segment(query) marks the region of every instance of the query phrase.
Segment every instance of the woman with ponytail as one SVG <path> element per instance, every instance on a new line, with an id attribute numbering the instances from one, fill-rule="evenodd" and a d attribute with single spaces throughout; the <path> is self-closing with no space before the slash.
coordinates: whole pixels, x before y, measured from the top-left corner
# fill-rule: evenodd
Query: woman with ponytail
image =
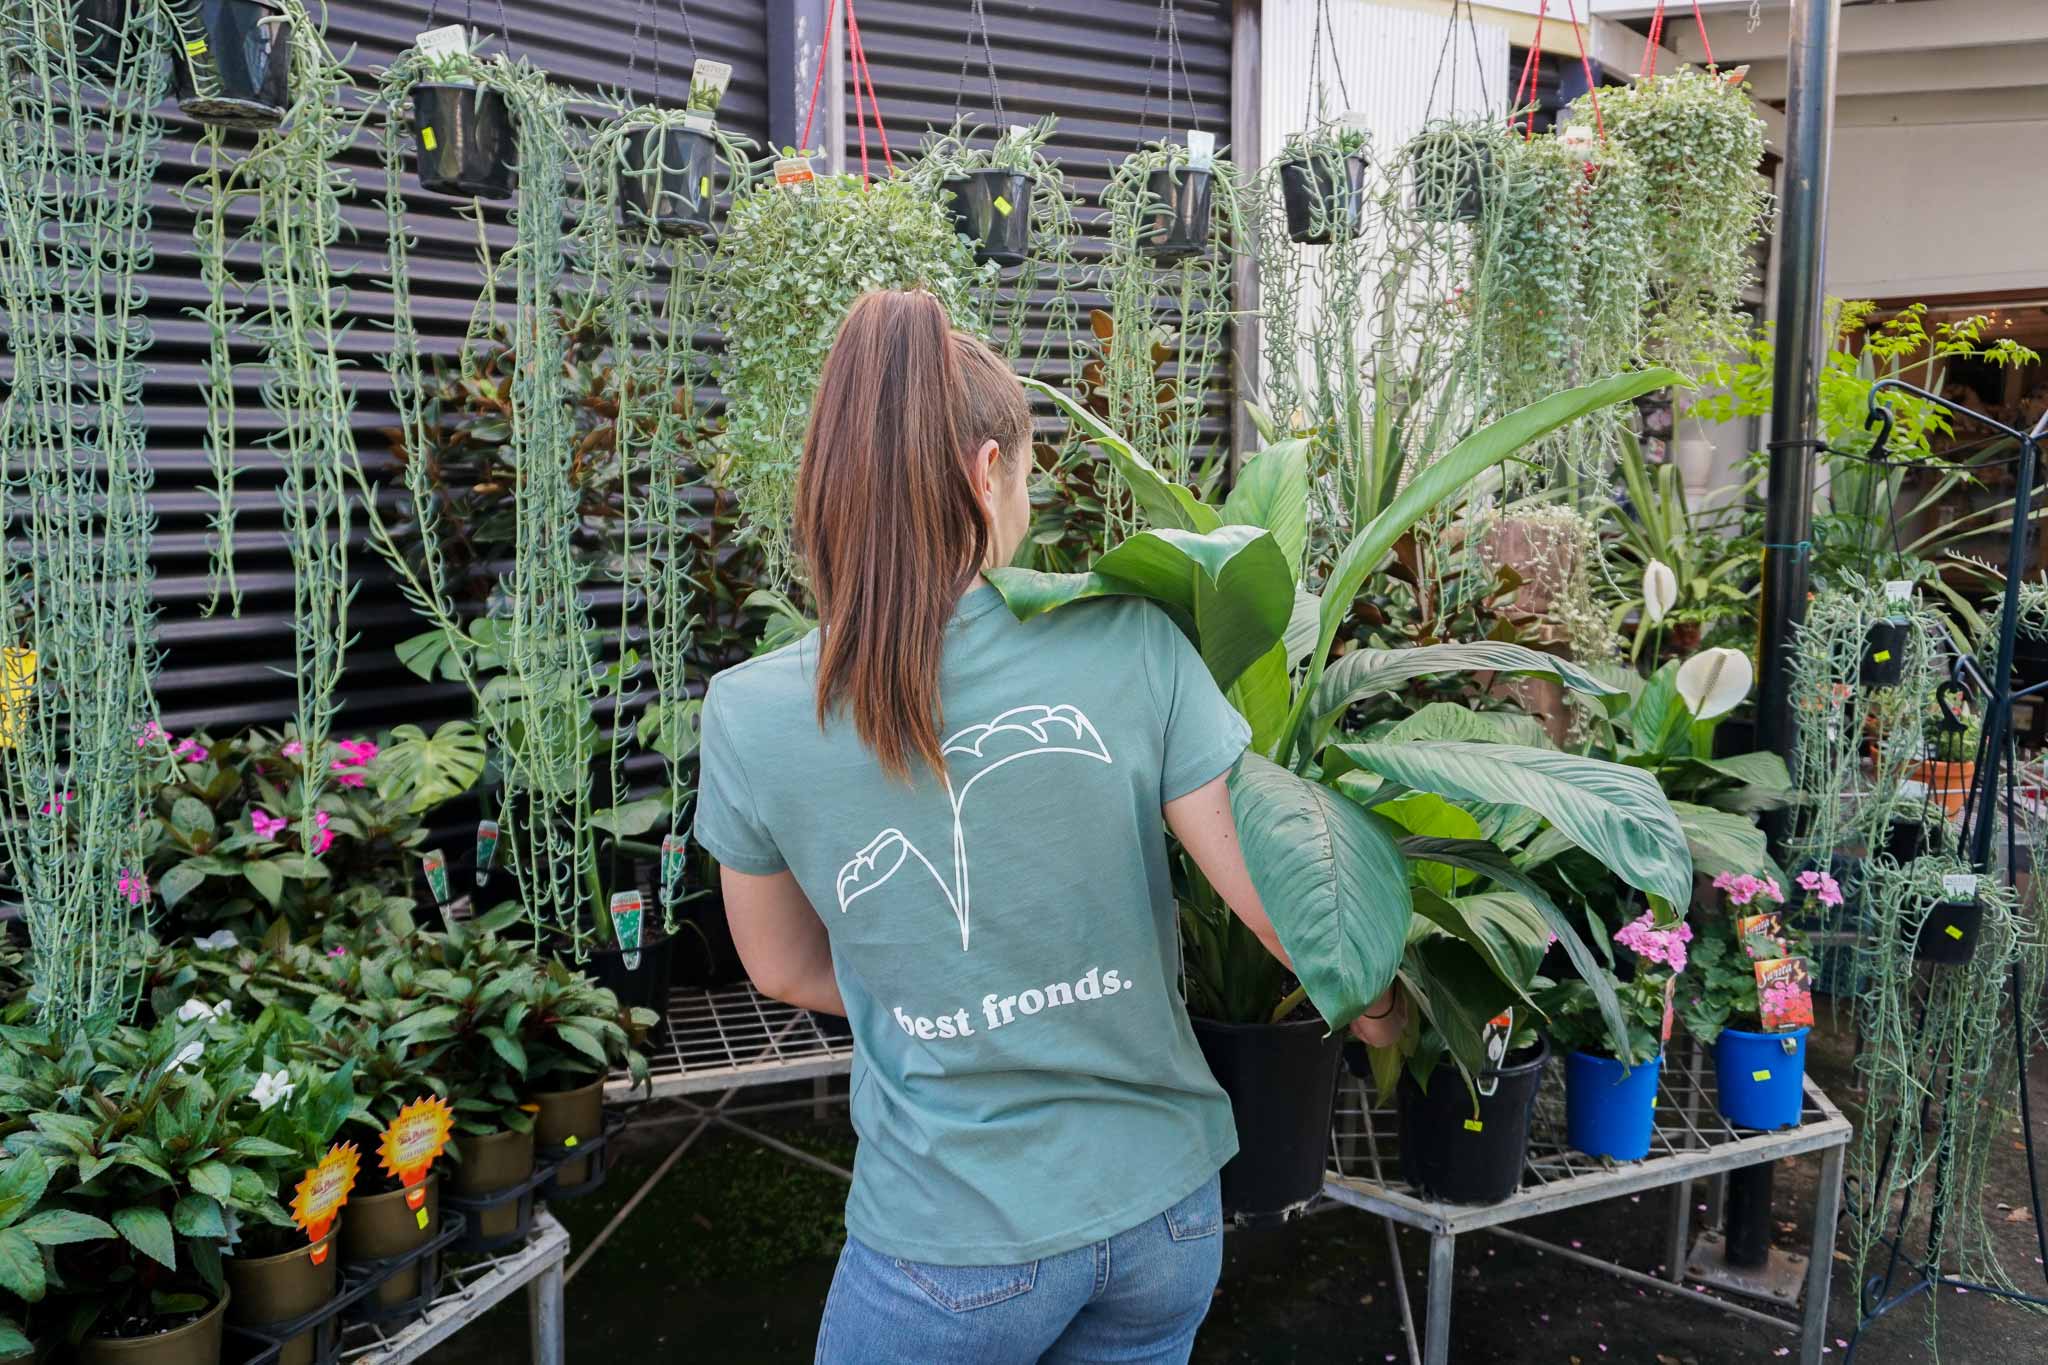
<path id="1" fill-rule="evenodd" d="M 703 707 L 697 839 L 721 862 L 725 905 L 742 962 L 765 995 L 849 1019 L 855 1040 L 850 1112 L 860 1140 L 847 1212 L 848 1237 L 820 1328 L 817 1359 L 827 1365 L 881 1362 L 1186 1361 L 1220 1273 L 1218 1170 L 1237 1148 L 1230 1109 L 1200 1055 L 1180 995 L 1177 915 L 1164 833 L 1169 827 L 1244 924 L 1285 959 L 1242 862 L 1224 783 L 1249 735 L 1182 634 L 1151 604 L 1113 597 L 1018 623 L 981 572 L 1010 562 L 1028 530 L 1032 418 L 1021 387 L 998 354 L 952 327 L 939 301 L 923 291 L 866 294 L 847 315 L 823 371 L 798 477 L 796 535 L 821 618 L 814 634 L 720 674 Z M 1391 1041 L 1403 1021 L 1391 1007 L 1360 1036 Z"/>

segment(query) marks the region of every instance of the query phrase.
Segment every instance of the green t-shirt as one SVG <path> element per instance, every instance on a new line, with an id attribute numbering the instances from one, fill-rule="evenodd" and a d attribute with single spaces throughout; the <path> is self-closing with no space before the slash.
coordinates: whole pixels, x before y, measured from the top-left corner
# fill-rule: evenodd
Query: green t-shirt
<path id="1" fill-rule="evenodd" d="M 946 779 L 919 768 L 911 785 L 887 777 L 841 714 L 820 730 L 814 700 L 817 634 L 731 669 L 714 679 L 704 706 L 696 838 L 728 868 L 763 875 L 790 869 L 827 927 L 836 975 L 856 1040 L 850 1115 L 861 1139 L 847 1212 L 849 1230 L 884 1254 L 944 1264 L 1009 1264 L 1068 1251 L 1133 1226 L 1197 1189 L 1237 1148 L 1230 1110 L 1196 1045 L 1180 993 L 1177 913 L 1160 808 L 1231 769 L 1249 738 L 1192 647 L 1156 607 L 1129 599 L 1087 602 L 1020 624 L 986 583 L 965 595 L 947 633 L 941 683 Z"/>

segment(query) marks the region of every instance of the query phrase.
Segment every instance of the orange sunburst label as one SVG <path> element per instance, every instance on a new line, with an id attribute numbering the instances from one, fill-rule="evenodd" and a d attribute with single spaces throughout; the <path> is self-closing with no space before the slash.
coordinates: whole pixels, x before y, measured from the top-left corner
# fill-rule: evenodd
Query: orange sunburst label
<path id="1" fill-rule="evenodd" d="M 432 1163 L 444 1150 L 452 1134 L 453 1116 L 448 1103 L 440 1097 L 429 1095 L 404 1106 L 380 1136 L 379 1149 L 381 1169 L 408 1188 L 408 1206 L 417 1209 L 425 1191 L 411 1188 L 420 1184 Z"/>
<path id="2" fill-rule="evenodd" d="M 310 1242 L 319 1243 L 327 1234 L 338 1211 L 345 1205 L 359 1171 L 361 1156 L 353 1144 L 343 1143 L 333 1146 L 296 1186 L 290 1209 L 294 1222 L 305 1231 Z M 324 1262 L 330 1248 L 316 1244 L 311 1251 L 312 1262 L 317 1265 Z"/>

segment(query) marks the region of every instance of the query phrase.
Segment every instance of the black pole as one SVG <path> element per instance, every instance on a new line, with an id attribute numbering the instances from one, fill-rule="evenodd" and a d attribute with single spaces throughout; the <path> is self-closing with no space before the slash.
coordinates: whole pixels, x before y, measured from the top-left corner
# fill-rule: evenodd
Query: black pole
<path id="1" fill-rule="evenodd" d="M 1777 339 L 1770 435 L 1759 629 L 1758 739 L 1761 746 L 1791 761 L 1795 732 L 1792 690 L 1793 634 L 1803 619 L 1808 588 L 1815 432 L 1815 373 L 1822 346 L 1825 215 L 1840 0 L 1793 0 L 1790 14 L 1785 147 L 1778 235 L 1779 271 L 1774 313 Z M 1752 1270 L 1765 1264 L 1770 1253 L 1773 1165 L 1766 1163 L 1729 1172 L 1724 1257 L 1730 1266 Z"/>

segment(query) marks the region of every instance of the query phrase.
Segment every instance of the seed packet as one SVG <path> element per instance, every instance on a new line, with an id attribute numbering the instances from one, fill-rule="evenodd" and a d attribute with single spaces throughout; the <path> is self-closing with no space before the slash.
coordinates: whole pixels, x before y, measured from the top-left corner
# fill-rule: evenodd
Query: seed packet
<path id="1" fill-rule="evenodd" d="M 640 964 L 644 925 L 644 901 L 638 889 L 616 893 L 611 900 L 610 912 L 618 946 L 623 952 L 623 966 L 628 970 L 636 970 Z"/>
<path id="2" fill-rule="evenodd" d="M 1772 911 L 1740 917 L 1735 922 L 1738 937 L 1751 959 L 1782 958 L 1785 954 L 1787 943 L 1780 912 Z"/>
<path id="3" fill-rule="evenodd" d="M 1814 1024 L 1809 965 L 1803 956 L 1762 960 L 1754 963 L 1762 1028 L 1766 1033 L 1787 1030 Z"/>

